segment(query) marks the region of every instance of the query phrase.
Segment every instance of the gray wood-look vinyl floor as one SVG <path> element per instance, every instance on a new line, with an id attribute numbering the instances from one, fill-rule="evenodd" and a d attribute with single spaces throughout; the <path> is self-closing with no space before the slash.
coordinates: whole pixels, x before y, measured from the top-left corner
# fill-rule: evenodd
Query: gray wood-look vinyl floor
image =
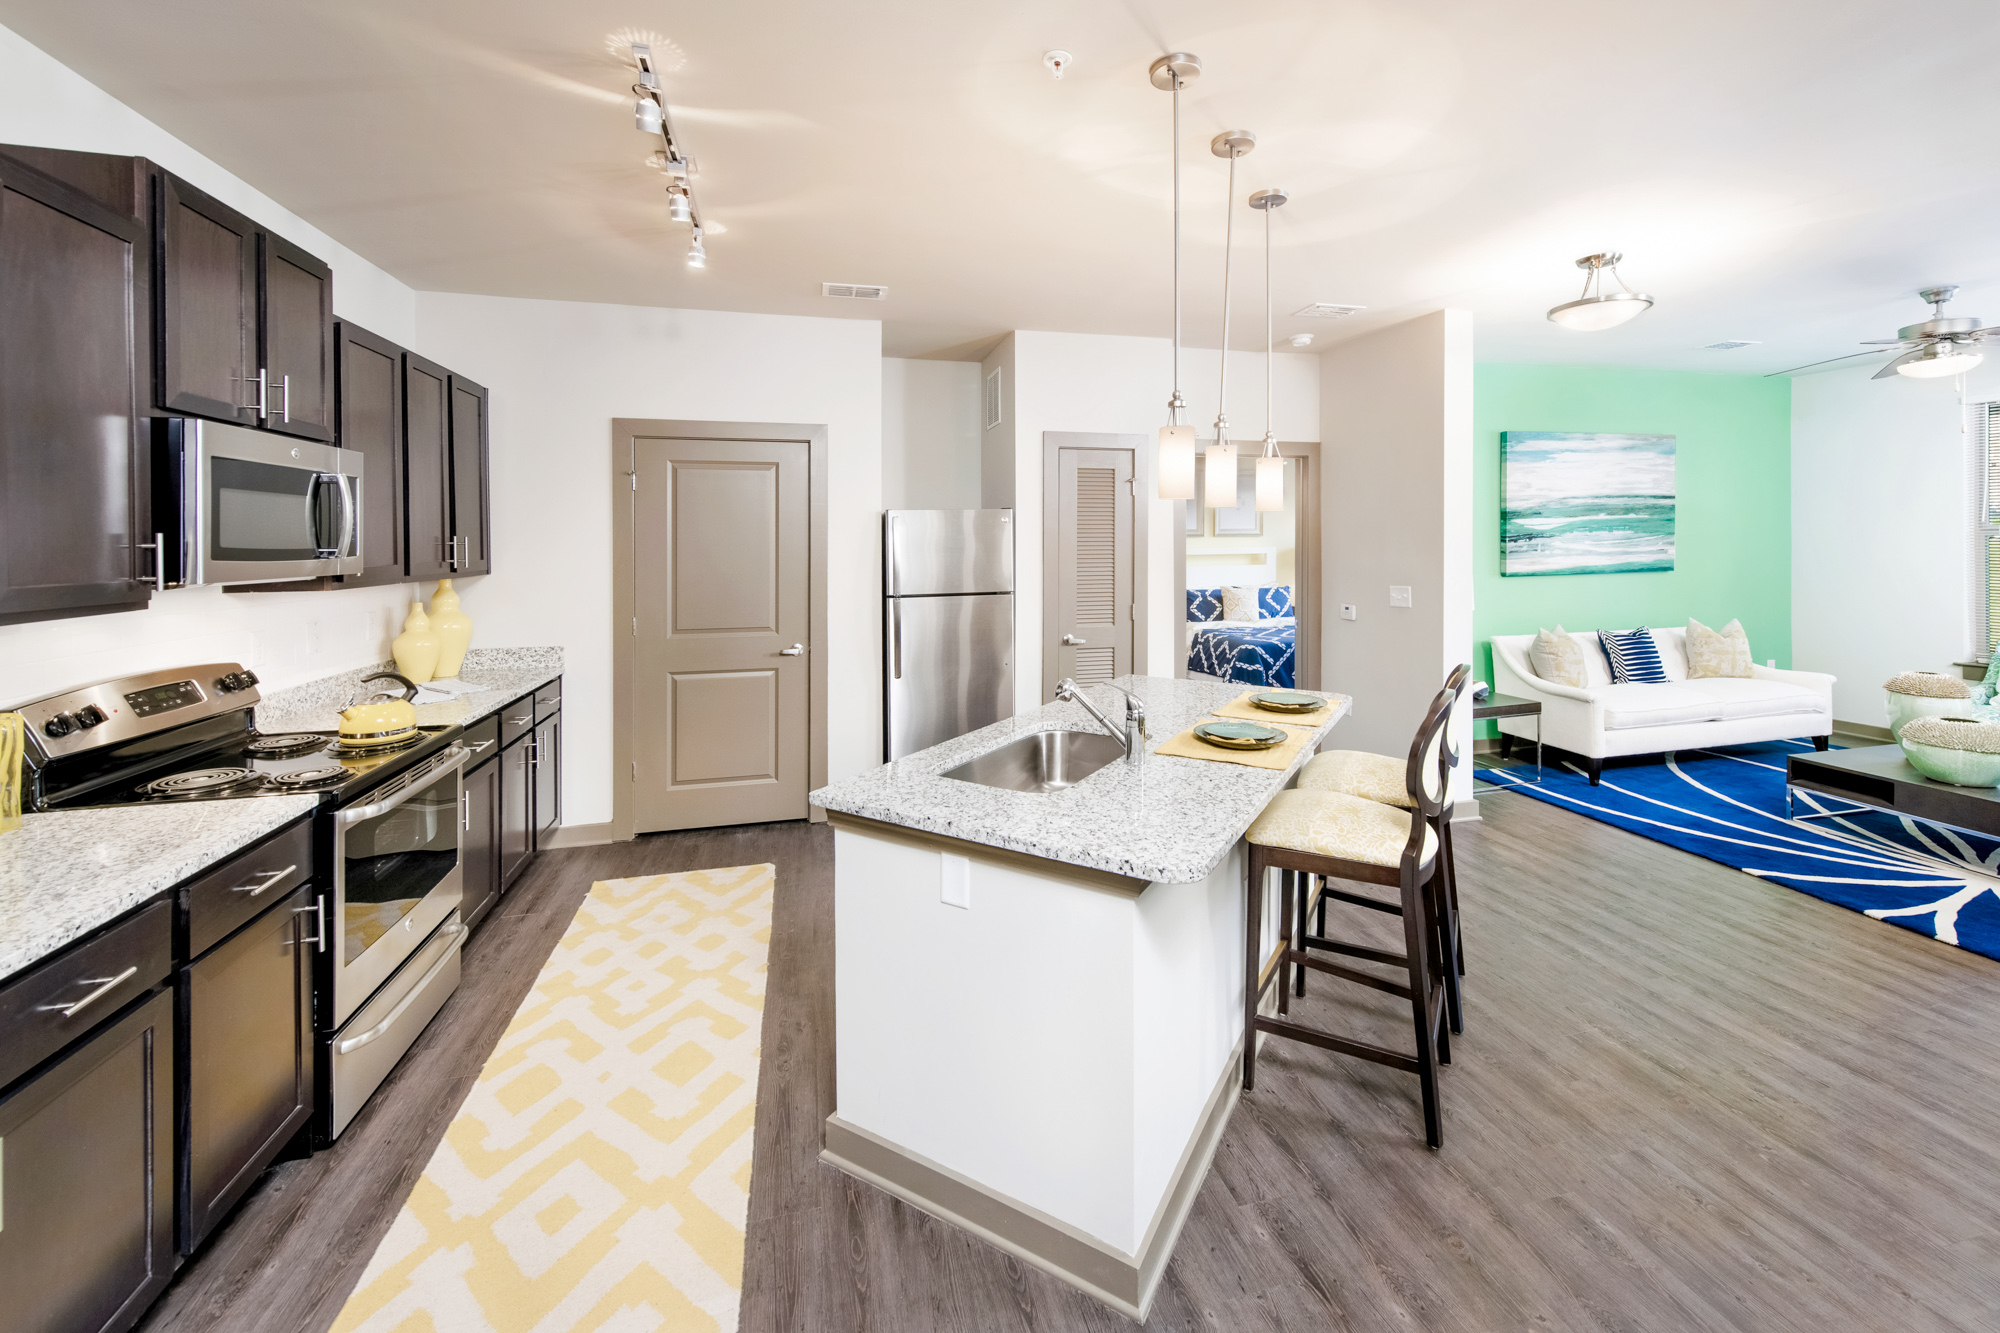
<path id="1" fill-rule="evenodd" d="M 1162 1330 L 1976 1330 L 2000 1326 L 2000 965 L 1514 794 L 1492 794 L 1458 838 L 1469 969 L 1467 1027 L 1444 1078 L 1444 1150 L 1423 1148 L 1413 1077 L 1279 1041 L 1265 1046 L 1256 1093 L 1239 1104 L 1145 1327 Z M 471 944 L 464 988 L 334 1151 L 274 1170 L 151 1314 L 149 1329 L 324 1330 L 575 906 L 593 879 L 768 860 L 779 865 L 741 1328 L 792 1332 L 1120 1329 L 1128 1322 L 1052 1278 L 817 1162 L 821 1119 L 833 1108 L 830 835 L 801 824 L 671 835 L 544 856 Z M 1391 998 L 1313 977 L 1304 1019 L 1393 1040 L 1408 1028 Z"/>

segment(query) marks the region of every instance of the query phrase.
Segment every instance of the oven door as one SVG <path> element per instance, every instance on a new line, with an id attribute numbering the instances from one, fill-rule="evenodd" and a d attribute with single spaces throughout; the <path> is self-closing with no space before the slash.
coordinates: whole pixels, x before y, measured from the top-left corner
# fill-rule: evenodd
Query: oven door
<path id="1" fill-rule="evenodd" d="M 166 544 L 169 556 L 180 555 L 180 581 L 186 584 L 281 581 L 360 572 L 360 492 L 363 458 L 358 452 L 277 437 L 236 427 L 191 419 L 173 419 L 168 427 L 170 466 L 180 489 L 181 532 Z"/>
<path id="2" fill-rule="evenodd" d="M 457 745 L 388 788 L 370 794 L 367 803 L 334 812 L 334 901 L 332 906 L 333 1000 L 330 1028 L 339 1028 L 461 903 L 460 804 L 466 750 Z"/>

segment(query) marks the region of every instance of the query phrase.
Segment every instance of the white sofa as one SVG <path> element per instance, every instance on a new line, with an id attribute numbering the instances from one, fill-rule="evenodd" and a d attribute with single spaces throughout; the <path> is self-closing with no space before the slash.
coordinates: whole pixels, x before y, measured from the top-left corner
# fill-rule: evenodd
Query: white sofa
<path id="1" fill-rule="evenodd" d="M 1836 678 L 1828 674 L 1753 666 L 1753 678 L 1688 678 L 1684 628 L 1652 629 L 1670 684 L 1612 683 L 1608 663 L 1595 631 L 1570 634 L 1583 649 L 1587 684 L 1578 689 L 1536 677 L 1528 654 L 1535 635 L 1495 636 L 1492 640 L 1495 692 L 1541 701 L 1541 740 L 1547 745 L 1575 753 L 1585 760 L 1592 786 L 1598 783 L 1605 758 L 1806 737 L 1825 750 L 1832 727 L 1832 688 Z M 1503 739 L 1534 737 L 1534 717 L 1499 718 Z"/>

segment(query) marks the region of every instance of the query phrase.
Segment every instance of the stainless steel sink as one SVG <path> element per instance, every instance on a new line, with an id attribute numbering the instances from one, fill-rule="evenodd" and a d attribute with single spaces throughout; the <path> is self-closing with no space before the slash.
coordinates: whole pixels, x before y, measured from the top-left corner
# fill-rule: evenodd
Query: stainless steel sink
<path id="1" fill-rule="evenodd" d="M 1123 743 L 1103 734 L 1073 731 L 1044 731 L 1022 736 L 997 749 L 944 772 L 941 776 L 996 788 L 1033 793 L 1048 793 L 1069 788 L 1103 767 L 1124 757 Z"/>

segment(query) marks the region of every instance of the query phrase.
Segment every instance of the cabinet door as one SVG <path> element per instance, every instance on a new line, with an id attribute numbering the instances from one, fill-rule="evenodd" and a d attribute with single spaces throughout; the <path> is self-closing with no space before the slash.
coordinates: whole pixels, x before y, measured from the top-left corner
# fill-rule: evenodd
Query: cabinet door
<path id="1" fill-rule="evenodd" d="M 412 580 L 451 577 L 449 545 L 451 534 L 449 374 L 440 366 L 406 351 L 403 355 L 404 378 L 407 509 L 406 544 L 407 573 Z"/>
<path id="2" fill-rule="evenodd" d="M 180 1169 L 182 1209 L 177 1233 L 182 1254 L 192 1253 L 311 1115 L 313 1103 L 310 937 L 314 888 L 307 884 L 180 972 L 176 982 L 183 1011 L 184 1131 Z"/>
<path id="3" fill-rule="evenodd" d="M 530 759 L 533 740 L 527 738 L 503 749 L 499 763 L 501 770 L 501 799 L 500 856 L 503 885 L 510 885 L 525 865 L 533 848 L 533 773 Z"/>
<path id="4" fill-rule="evenodd" d="M 339 446 L 364 455 L 361 525 L 362 574 L 340 577 L 340 587 L 400 582 L 405 576 L 405 528 L 403 508 L 405 477 L 402 348 L 345 320 L 336 326 L 336 416 Z"/>
<path id="5" fill-rule="evenodd" d="M 502 760 L 493 760 L 479 766 L 467 775 L 464 782 L 460 855 L 463 886 L 461 916 L 468 927 L 476 925 L 498 900 L 501 890 L 500 828 Z"/>
<path id="6" fill-rule="evenodd" d="M 159 408 L 252 426 L 259 422 L 256 356 L 257 229 L 251 221 L 169 174 L 160 173 L 156 195 L 159 301 L 155 345 L 156 367 L 155 402 Z"/>
<path id="7" fill-rule="evenodd" d="M 139 504 L 142 459 L 135 362 L 135 282 L 146 261 L 142 227 L 69 188 L 0 157 L 0 406 L 0 623 L 144 605 L 149 593 L 135 575 L 152 570 L 150 555 L 133 548 L 152 539 L 136 532 L 146 511 Z"/>
<path id="8" fill-rule="evenodd" d="M 535 793 L 534 826 L 536 831 L 535 844 L 538 851 L 547 846 L 550 837 L 560 821 L 561 716 L 559 711 L 537 724 L 534 735 L 532 757 Z"/>
<path id="9" fill-rule="evenodd" d="M 174 1063 L 171 995 L 160 992 L 0 1101 L 0 1293 L 0 1333 L 44 1333 L 129 1327 L 164 1288 L 172 1272 L 172 1095 Z"/>
<path id="10" fill-rule="evenodd" d="M 266 232 L 259 236 L 259 360 L 266 377 L 266 410 L 262 424 L 270 430 L 319 441 L 333 441 L 334 345 L 330 267 L 279 236 Z"/>
<path id="11" fill-rule="evenodd" d="M 452 499 L 452 563 L 456 574 L 485 574 L 491 571 L 488 427 L 488 390 L 455 374 L 450 377 L 450 420 Z"/>

